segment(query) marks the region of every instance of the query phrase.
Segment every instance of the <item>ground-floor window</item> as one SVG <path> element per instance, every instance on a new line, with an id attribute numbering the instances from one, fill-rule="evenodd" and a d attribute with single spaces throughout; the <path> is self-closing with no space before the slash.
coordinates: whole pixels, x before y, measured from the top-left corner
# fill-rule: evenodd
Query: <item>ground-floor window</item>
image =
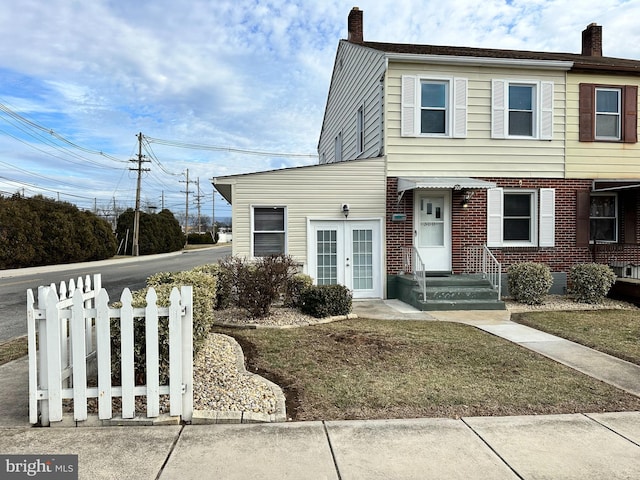
<path id="1" fill-rule="evenodd" d="M 532 189 L 516 189 L 494 188 L 488 190 L 487 199 L 487 244 L 491 247 L 500 247 L 504 246 L 525 247 L 535 246 L 550 247 L 555 245 L 555 189 L 550 188 Z"/>
<path id="2" fill-rule="evenodd" d="M 618 217 L 617 198 L 616 194 L 592 194 L 590 198 L 590 229 L 592 241 L 617 242 L 618 238 L 617 234 L 618 230 Z"/>
<path id="3" fill-rule="evenodd" d="M 252 221 L 253 257 L 262 257 L 270 255 L 286 254 L 286 211 L 285 207 L 253 207 L 252 211 L 253 223 Z"/>

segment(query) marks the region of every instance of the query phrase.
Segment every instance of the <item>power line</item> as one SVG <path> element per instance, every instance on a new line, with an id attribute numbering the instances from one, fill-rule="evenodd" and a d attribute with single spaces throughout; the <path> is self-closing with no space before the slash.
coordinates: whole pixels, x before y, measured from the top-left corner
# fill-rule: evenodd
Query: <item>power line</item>
<path id="1" fill-rule="evenodd" d="M 152 143 L 179 148 L 202 150 L 223 151 L 250 155 L 274 157 L 293 158 L 317 158 L 317 154 L 304 154 L 290 153 L 274 152 L 255 150 L 243 149 L 228 147 L 210 145 L 190 143 L 166 140 L 159 139 L 145 136 L 145 139 L 150 143 Z"/>

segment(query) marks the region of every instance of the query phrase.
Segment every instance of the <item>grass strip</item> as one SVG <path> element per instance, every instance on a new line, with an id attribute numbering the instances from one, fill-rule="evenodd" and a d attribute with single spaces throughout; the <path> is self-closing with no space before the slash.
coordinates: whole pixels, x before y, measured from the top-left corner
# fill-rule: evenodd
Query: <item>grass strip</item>
<path id="1" fill-rule="evenodd" d="M 559 311 L 521 313 L 512 315 L 512 320 L 519 323 L 547 332 L 631 362 L 640 365 L 640 311 L 634 310 Z"/>

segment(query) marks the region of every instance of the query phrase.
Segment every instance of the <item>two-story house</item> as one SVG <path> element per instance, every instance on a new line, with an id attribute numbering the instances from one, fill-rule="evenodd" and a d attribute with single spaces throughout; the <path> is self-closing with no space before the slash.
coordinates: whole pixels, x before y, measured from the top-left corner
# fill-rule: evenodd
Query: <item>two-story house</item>
<path id="1" fill-rule="evenodd" d="M 355 7 L 348 16 L 348 39 L 339 41 L 318 145 L 319 165 L 215 178 L 214 185 L 233 206 L 234 254 L 249 257 L 281 252 L 294 256 L 318 284 L 342 283 L 352 289 L 355 297 L 401 298 L 410 301 L 417 296 L 406 273 L 413 273 L 433 288 L 432 296 L 421 290 L 423 308 L 449 308 L 455 303 L 468 308 L 502 308 L 493 296 L 482 306 L 468 290 L 468 273 L 488 278 L 498 293 L 508 265 L 526 260 L 547 263 L 555 276 L 554 292 L 565 291 L 567 271 L 576 263 L 594 261 L 613 264 L 640 264 L 640 165 L 637 138 L 637 87 L 640 82 L 640 61 L 602 57 L 602 28 L 592 23 L 584 30 L 582 53 L 575 54 L 370 42 L 363 39 L 363 12 Z M 464 280 L 458 297 L 451 279 Z"/>

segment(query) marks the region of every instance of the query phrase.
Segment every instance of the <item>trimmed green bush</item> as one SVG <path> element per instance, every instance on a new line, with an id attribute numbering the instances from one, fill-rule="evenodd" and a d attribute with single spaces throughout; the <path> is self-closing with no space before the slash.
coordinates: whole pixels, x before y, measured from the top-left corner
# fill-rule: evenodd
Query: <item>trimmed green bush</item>
<path id="1" fill-rule="evenodd" d="M 553 283 L 553 279 L 549 267 L 544 264 L 532 262 L 523 262 L 511 265 L 507 270 L 509 294 L 518 302 L 531 305 L 542 304 Z"/>
<path id="2" fill-rule="evenodd" d="M 316 318 L 322 318 L 331 316 L 346 315 L 351 312 L 352 304 L 352 294 L 350 290 L 342 285 L 322 285 L 320 286 L 312 286 L 306 289 L 301 295 L 301 304 L 300 308 L 303 313 L 310 315 Z"/>
<path id="3" fill-rule="evenodd" d="M 142 308 L 146 306 L 146 296 L 150 287 L 154 288 L 158 297 L 157 304 L 162 307 L 169 307 L 170 295 L 173 288 L 189 285 L 193 286 L 193 333 L 194 353 L 198 352 L 210 331 L 214 318 L 213 312 L 216 298 L 216 283 L 217 279 L 214 273 L 218 267 L 214 265 L 204 265 L 189 271 L 171 273 L 163 272 L 152 275 L 147 280 L 147 287 L 132 293 L 132 304 L 134 308 Z M 145 336 L 145 329 L 144 322 L 136 320 L 134 324 L 134 359 L 136 375 L 136 382 L 140 384 L 144 383 L 146 369 Z M 159 338 L 160 372 L 161 381 L 166 383 L 169 368 L 168 317 L 160 317 L 159 322 Z M 119 319 L 113 319 L 111 323 L 112 369 L 114 379 L 120 380 L 120 330 Z M 113 307 L 121 306 L 118 301 Z"/>
<path id="4" fill-rule="evenodd" d="M 187 238 L 187 243 L 193 245 L 211 244 L 218 243 L 214 240 L 214 236 L 209 232 L 202 233 L 190 233 Z"/>
<path id="5" fill-rule="evenodd" d="M 572 267 L 569 273 L 569 283 L 571 287 L 570 291 L 575 301 L 592 304 L 596 304 L 601 303 L 606 296 L 616 279 L 616 275 L 610 267 L 606 265 L 593 263 L 587 264 L 578 264 Z"/>
<path id="6" fill-rule="evenodd" d="M 287 307 L 299 309 L 302 303 L 302 294 L 313 285 L 313 280 L 311 276 L 302 273 L 298 273 L 286 280 L 284 304 Z"/>

